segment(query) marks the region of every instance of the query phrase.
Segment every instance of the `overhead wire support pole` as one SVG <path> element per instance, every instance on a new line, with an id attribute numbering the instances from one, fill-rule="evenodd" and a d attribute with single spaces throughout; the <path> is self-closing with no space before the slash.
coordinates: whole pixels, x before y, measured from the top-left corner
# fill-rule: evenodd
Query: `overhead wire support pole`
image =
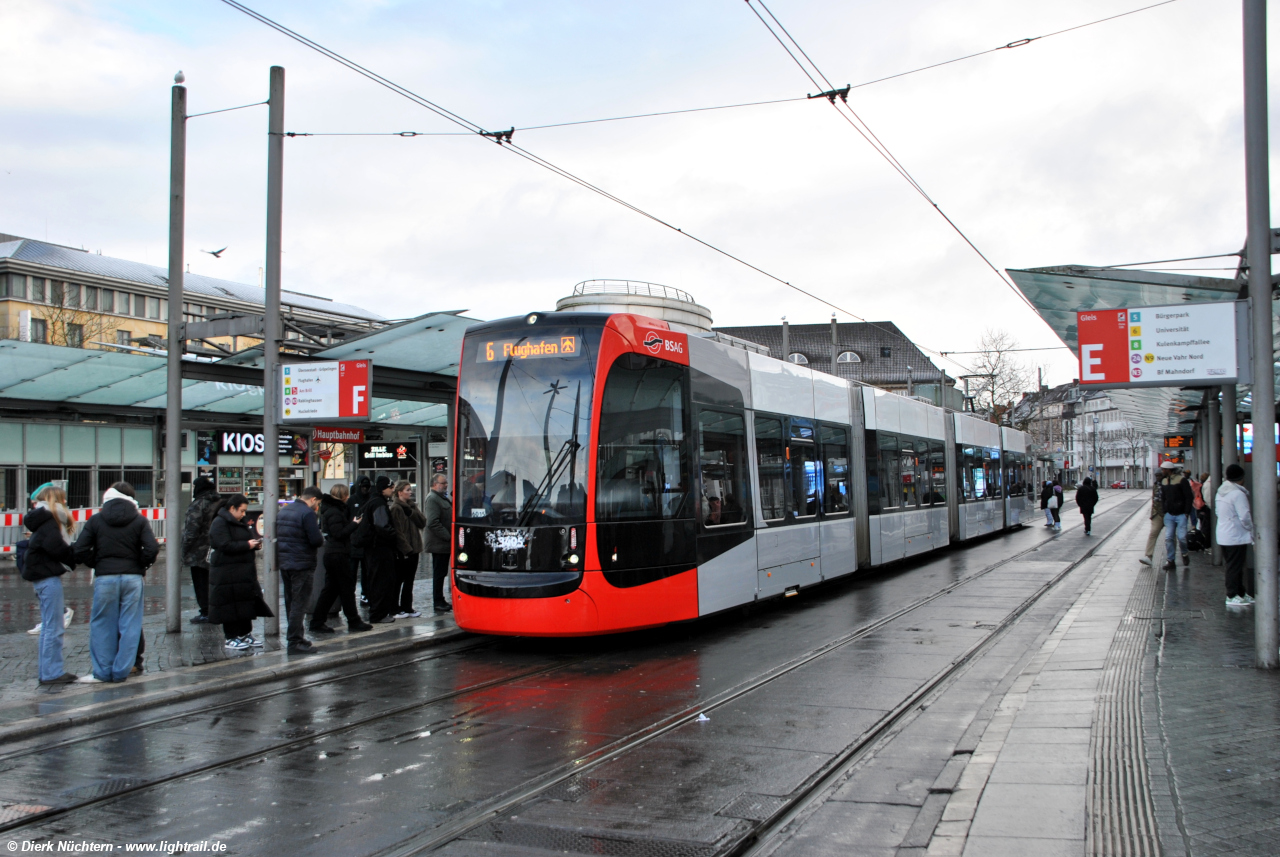
<path id="1" fill-rule="evenodd" d="M 1256 590 L 1255 619 L 1255 666 L 1268 670 L 1280 667 L 1280 627 L 1277 622 L 1279 592 L 1277 585 L 1277 520 L 1274 365 L 1268 147 L 1266 0 L 1243 0 L 1245 153 L 1248 236 L 1246 245 L 1252 325 L 1252 391 L 1253 437 L 1252 455 L 1254 542 Z"/>
<path id="2" fill-rule="evenodd" d="M 279 461 L 278 424 L 282 391 L 279 379 L 279 346 L 281 338 L 281 260 L 285 69 L 273 65 L 270 70 L 267 182 L 267 227 L 266 231 L 264 349 L 263 464 L 263 546 L 266 601 L 276 615 L 265 619 L 265 635 L 278 637 L 280 595 L 276 532 L 279 492 Z"/>
<path id="3" fill-rule="evenodd" d="M 166 519 L 165 584 L 166 633 L 181 633 L 181 572 L 182 562 L 181 535 L 183 521 L 179 518 L 181 504 L 182 398 L 181 362 L 183 349 L 181 332 L 184 279 L 186 118 L 187 95 L 183 76 L 179 73 L 172 88 L 171 109 L 170 207 L 169 226 L 168 289 L 164 471 L 164 499 Z"/>

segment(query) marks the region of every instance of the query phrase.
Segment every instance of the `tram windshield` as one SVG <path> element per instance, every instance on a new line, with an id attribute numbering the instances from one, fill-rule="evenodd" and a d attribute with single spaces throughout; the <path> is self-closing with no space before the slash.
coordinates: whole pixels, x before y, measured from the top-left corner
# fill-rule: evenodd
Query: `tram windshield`
<path id="1" fill-rule="evenodd" d="M 585 522 L 588 453 L 595 369 L 601 330 L 577 326 L 539 327 L 470 335 L 465 339 L 459 377 L 458 428 L 459 462 L 455 500 L 458 520 L 501 526 L 560 525 Z"/>

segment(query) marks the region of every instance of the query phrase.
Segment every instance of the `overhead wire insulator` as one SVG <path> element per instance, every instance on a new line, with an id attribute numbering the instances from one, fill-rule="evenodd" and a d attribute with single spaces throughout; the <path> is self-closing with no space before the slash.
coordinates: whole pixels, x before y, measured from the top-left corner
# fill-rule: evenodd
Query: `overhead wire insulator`
<path id="1" fill-rule="evenodd" d="M 514 134 L 515 128 L 513 127 L 505 131 L 497 131 L 493 132 L 483 131 L 478 132 L 480 135 L 492 139 L 500 145 L 504 143 L 510 143 Z"/>
<path id="2" fill-rule="evenodd" d="M 807 95 L 808 99 L 826 98 L 834 105 L 837 97 L 847 104 L 848 95 L 852 85 L 847 84 L 844 88 L 838 89 L 834 89 L 816 94 Z"/>

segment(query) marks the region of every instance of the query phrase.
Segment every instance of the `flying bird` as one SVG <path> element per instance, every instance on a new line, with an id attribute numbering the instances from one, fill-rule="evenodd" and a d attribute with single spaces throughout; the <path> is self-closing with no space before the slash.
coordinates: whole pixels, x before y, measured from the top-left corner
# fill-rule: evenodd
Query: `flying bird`
<path id="1" fill-rule="evenodd" d="M 203 250 L 201 251 L 209 254 L 217 258 L 221 258 L 221 254 L 228 248 L 224 246 L 224 247 L 218 250 L 212 251 Z"/>

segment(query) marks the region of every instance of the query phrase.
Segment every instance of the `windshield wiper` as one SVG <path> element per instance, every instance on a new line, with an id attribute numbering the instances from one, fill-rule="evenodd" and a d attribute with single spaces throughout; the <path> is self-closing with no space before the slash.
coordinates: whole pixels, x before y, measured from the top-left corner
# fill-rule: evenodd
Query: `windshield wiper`
<path id="1" fill-rule="evenodd" d="M 576 439 L 570 439 L 565 441 L 553 462 L 534 493 L 527 499 L 521 510 L 517 526 L 527 526 L 537 509 L 570 462 L 574 460 L 581 445 Z"/>

